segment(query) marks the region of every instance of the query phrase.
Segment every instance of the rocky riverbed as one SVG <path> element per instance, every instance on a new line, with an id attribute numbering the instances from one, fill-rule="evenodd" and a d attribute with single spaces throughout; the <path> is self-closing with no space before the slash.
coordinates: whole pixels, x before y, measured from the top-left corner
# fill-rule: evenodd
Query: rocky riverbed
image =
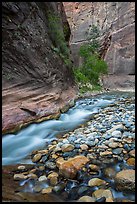
<path id="1" fill-rule="evenodd" d="M 39 196 L 41 197 L 46 196 L 44 200 L 49 202 L 54 200 L 58 201 L 93 202 L 135 202 L 135 100 L 134 96 L 119 100 L 115 103 L 103 109 L 100 109 L 98 113 L 89 121 L 73 131 L 70 132 L 63 135 L 58 135 L 46 148 L 39 150 L 34 150 L 31 155 L 31 159 L 34 164 L 27 167 L 27 165 L 17 165 L 12 172 L 13 182 L 18 182 L 19 188 L 17 192 L 22 201 L 24 197 L 28 201 L 30 201 L 30 195 Z"/>

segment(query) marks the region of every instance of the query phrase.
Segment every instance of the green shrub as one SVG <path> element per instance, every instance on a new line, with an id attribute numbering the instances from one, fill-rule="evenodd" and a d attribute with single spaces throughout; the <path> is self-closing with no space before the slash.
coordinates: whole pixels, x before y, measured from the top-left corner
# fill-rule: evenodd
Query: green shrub
<path id="1" fill-rule="evenodd" d="M 90 43 L 83 45 L 80 47 L 79 54 L 83 59 L 84 61 L 82 65 L 76 69 L 74 69 L 74 75 L 77 82 L 82 82 L 84 87 L 84 83 L 89 82 L 93 85 L 93 89 L 100 89 L 100 86 L 99 79 L 102 74 L 107 74 L 107 71 L 108 67 L 106 63 L 103 59 L 100 58 L 99 53 L 99 48 L 100 46 L 98 40 L 95 38 L 99 37 L 99 32 L 96 26 L 92 26 L 91 32 L 91 36 L 92 40 Z M 84 89 L 85 91 L 85 88 Z"/>
<path id="2" fill-rule="evenodd" d="M 61 26 L 60 17 L 57 15 L 53 14 L 49 12 L 48 15 L 48 23 L 49 31 L 52 42 L 54 46 L 53 50 L 60 55 L 60 56 L 64 61 L 67 65 L 70 64 L 69 55 L 69 50 L 67 46 L 67 43 L 66 43 L 64 34 L 62 28 L 61 30 Z"/>
<path id="3" fill-rule="evenodd" d="M 75 81 L 78 82 L 85 83 L 89 81 L 88 77 L 85 76 L 83 72 L 82 74 L 82 71 L 79 69 L 75 68 L 74 70 L 73 68 L 74 78 L 75 76 Z"/>

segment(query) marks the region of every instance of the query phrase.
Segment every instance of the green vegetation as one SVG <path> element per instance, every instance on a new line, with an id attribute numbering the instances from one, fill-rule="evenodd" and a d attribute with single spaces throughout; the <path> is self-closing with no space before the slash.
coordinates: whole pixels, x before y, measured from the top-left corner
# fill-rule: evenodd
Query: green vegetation
<path id="1" fill-rule="evenodd" d="M 73 68 L 73 72 L 75 77 L 76 82 L 79 84 L 80 91 L 85 92 L 89 90 L 100 90 L 101 88 L 100 84 L 99 79 L 102 74 L 107 74 L 107 66 L 106 62 L 102 59 L 100 58 L 99 53 L 99 47 L 100 47 L 97 37 L 99 37 L 99 32 L 97 28 L 98 27 L 92 26 L 90 34 L 92 41 L 88 44 L 83 45 L 80 47 L 79 54 L 83 59 L 83 64 L 77 68 Z M 89 86 L 85 84 L 89 84 L 89 82 L 92 86 L 89 87 Z"/>
<path id="2" fill-rule="evenodd" d="M 71 62 L 69 58 L 69 50 L 66 43 L 65 38 L 65 36 L 63 30 L 61 26 L 61 21 L 59 16 L 51 13 L 49 11 L 48 13 L 48 25 L 51 39 L 54 47 L 51 48 L 63 59 L 63 60 L 66 65 L 69 66 L 71 65 Z M 65 32 L 67 32 L 66 28 L 65 27 Z"/>

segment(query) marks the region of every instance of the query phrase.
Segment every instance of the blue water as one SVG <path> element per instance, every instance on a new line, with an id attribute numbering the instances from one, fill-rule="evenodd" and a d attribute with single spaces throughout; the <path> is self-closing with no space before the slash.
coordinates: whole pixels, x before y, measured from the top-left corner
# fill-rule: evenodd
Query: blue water
<path id="1" fill-rule="evenodd" d="M 61 114 L 59 119 L 55 119 L 46 121 L 39 123 L 32 124 L 16 133 L 17 134 L 9 134 L 3 135 L 2 140 L 2 165 L 6 165 L 20 163 L 31 163 L 31 161 L 27 158 L 31 153 L 33 150 L 40 149 L 44 148 L 46 145 L 56 138 L 57 135 L 65 133 L 74 129 L 88 120 L 95 114 L 99 112 L 100 109 L 106 107 L 111 104 L 115 103 L 117 100 L 121 99 L 127 95 L 124 93 L 109 93 L 107 94 L 103 94 L 89 98 L 81 99 L 77 101 L 74 107 L 69 109 L 66 113 Z M 127 97 L 129 93 L 128 92 Z"/>

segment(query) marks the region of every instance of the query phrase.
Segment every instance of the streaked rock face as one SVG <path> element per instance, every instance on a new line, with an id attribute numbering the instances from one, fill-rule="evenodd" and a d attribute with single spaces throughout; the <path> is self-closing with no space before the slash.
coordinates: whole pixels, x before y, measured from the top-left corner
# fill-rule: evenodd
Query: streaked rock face
<path id="1" fill-rule="evenodd" d="M 48 17 L 48 12 L 58 15 L 60 18 L 59 29 L 62 35 L 64 23 L 67 27 L 67 21 L 65 18 L 65 12 L 63 12 L 63 7 L 61 2 L 57 4 L 56 2 L 47 3 L 45 2 L 3 2 L 2 7 L 2 83 L 3 105 L 2 110 L 3 132 L 9 131 L 21 125 L 44 117 L 50 115 L 53 113 L 59 113 L 59 109 L 62 108 L 65 101 L 69 101 L 75 95 L 73 89 L 74 81 L 71 70 L 65 64 L 61 58 L 53 49 L 53 38 L 49 28 L 50 21 Z M 68 31 L 67 41 L 70 33 Z"/>
<path id="2" fill-rule="evenodd" d="M 124 77 L 127 75 L 135 75 L 135 2 L 63 2 L 71 30 L 71 36 L 70 43 L 73 61 L 75 62 L 76 66 L 78 66 L 81 64 L 81 60 L 78 56 L 78 52 L 80 45 L 87 42 L 89 32 L 92 25 L 98 26 L 100 30 L 100 35 L 101 35 L 100 39 L 102 47 L 101 48 L 101 54 L 108 64 L 109 68 L 109 74 L 118 75 L 123 75 Z M 133 79 L 124 79 L 129 81 L 133 81 Z"/>

